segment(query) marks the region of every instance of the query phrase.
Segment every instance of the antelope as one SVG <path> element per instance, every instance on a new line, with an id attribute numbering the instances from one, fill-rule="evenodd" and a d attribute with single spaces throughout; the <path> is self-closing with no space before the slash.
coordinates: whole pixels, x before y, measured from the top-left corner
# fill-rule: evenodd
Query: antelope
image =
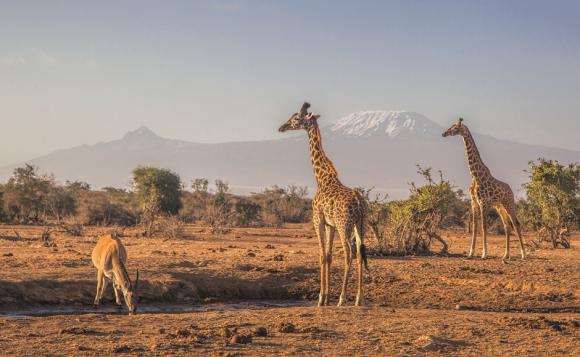
<path id="1" fill-rule="evenodd" d="M 137 269 L 135 283 L 133 286 L 125 266 L 127 258 L 126 250 L 121 241 L 117 238 L 110 235 L 101 236 L 91 254 L 93 264 L 98 269 L 97 278 L 97 289 L 94 303 L 94 307 L 98 306 L 109 281 L 111 279 L 115 296 L 116 305 L 121 306 L 119 290 L 121 290 L 130 315 L 136 312 L 137 308 L 137 290 L 139 282 L 139 272 Z"/>

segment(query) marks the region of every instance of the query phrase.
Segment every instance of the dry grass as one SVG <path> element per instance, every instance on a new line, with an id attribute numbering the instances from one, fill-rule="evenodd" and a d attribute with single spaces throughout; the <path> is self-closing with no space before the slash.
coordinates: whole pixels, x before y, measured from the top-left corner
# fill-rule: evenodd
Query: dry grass
<path id="1" fill-rule="evenodd" d="M 301 307 L 240 311 L 202 312 L 174 314 L 139 314 L 131 318 L 125 315 L 97 313 L 84 315 L 23 318 L 0 317 L 0 347 L 6 355 L 50 354 L 55 355 L 91 355 L 130 352 L 146 355 L 226 354 L 255 355 L 311 355 L 317 353 L 328 355 L 408 355 L 420 353 L 441 353 L 448 355 L 574 354 L 580 352 L 579 324 L 580 258 L 577 236 L 573 237 L 571 249 L 533 251 L 525 262 L 516 258 L 508 264 L 502 264 L 503 237 L 493 235 L 490 240 L 491 260 L 464 258 L 470 239 L 464 234 L 449 232 L 445 238 L 450 244 L 448 257 L 370 257 L 371 273 L 365 275 L 365 296 L 369 307 L 323 308 Z M 225 235 L 213 235 L 208 227 L 187 225 L 180 239 L 142 238 L 137 231 L 125 231 L 123 239 L 129 254 L 128 270 L 141 270 L 143 303 L 151 305 L 172 303 L 199 304 L 210 301 L 228 302 L 252 299 L 285 299 L 314 301 L 318 293 L 318 243 L 309 225 L 291 225 L 286 228 L 236 229 Z M 74 237 L 62 232 L 52 232 L 48 246 L 40 238 L 44 228 L 1 226 L 0 231 L 0 305 L 5 312 L 35 306 L 91 304 L 95 288 L 95 271 L 90 261 L 90 252 L 101 230 L 91 227 L 84 229 L 82 237 Z M 337 301 L 342 267 L 340 245 L 337 241 L 330 298 Z M 236 345 L 223 336 L 224 327 L 237 330 Z M 267 335 L 243 339 L 257 327 L 266 327 Z M 294 324 L 296 333 L 279 332 L 282 321 Z M 112 302 L 112 291 L 107 291 L 107 300 Z M 518 257 L 515 241 L 512 255 Z M 19 232 L 20 238 L 14 237 L 14 229 Z"/>

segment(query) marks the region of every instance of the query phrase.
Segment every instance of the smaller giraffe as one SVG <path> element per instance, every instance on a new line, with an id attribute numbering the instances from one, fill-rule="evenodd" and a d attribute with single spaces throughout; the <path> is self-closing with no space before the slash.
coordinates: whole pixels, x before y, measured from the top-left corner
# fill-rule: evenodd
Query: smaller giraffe
<path id="1" fill-rule="evenodd" d="M 366 200 L 356 191 L 343 185 L 338 178 L 338 173 L 331 161 L 323 150 L 320 130 L 317 121 L 320 116 L 312 112 L 308 113 L 309 103 L 304 103 L 300 111 L 294 114 L 279 129 L 280 133 L 290 130 L 306 130 L 308 134 L 311 160 L 317 184 L 317 189 L 313 201 L 313 223 L 319 240 L 320 250 L 320 292 L 318 306 L 329 305 L 329 285 L 334 235 L 336 231 L 340 237 L 344 253 L 344 268 L 342 289 L 337 306 L 343 305 L 347 300 L 347 287 L 353 251 L 356 251 L 358 273 L 357 278 L 357 292 L 355 306 L 363 305 L 362 280 L 363 264 L 368 271 L 364 236 L 367 208 Z M 355 240 L 352 245 L 353 232 Z"/>
<path id="2" fill-rule="evenodd" d="M 526 258 L 524 245 L 520 230 L 520 224 L 517 218 L 513 192 L 508 184 L 498 180 L 492 176 L 489 169 L 483 162 L 472 135 L 461 117 L 457 123 L 453 124 L 449 129 L 442 134 L 443 137 L 461 135 L 464 141 L 468 167 L 472 180 L 470 189 L 472 217 L 472 240 L 468 257 L 473 257 L 476 242 L 478 218 L 481 223 L 483 239 L 483 245 L 482 258 L 487 258 L 487 221 L 486 219 L 488 210 L 493 207 L 498 213 L 502 221 L 505 232 L 506 245 L 503 260 L 510 259 L 510 222 L 515 230 L 519 240 L 522 260 Z"/>

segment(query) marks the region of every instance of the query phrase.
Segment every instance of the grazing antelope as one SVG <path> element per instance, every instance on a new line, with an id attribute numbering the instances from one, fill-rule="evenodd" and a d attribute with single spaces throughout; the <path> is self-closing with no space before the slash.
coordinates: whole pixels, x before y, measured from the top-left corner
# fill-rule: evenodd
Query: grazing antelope
<path id="1" fill-rule="evenodd" d="M 120 300 L 119 290 L 123 292 L 124 299 L 131 315 L 137 310 L 137 290 L 139 282 L 139 271 L 136 272 L 136 278 L 134 287 L 125 266 L 127 258 L 126 250 L 121 241 L 117 238 L 110 235 L 101 236 L 91 254 L 93 264 L 98 269 L 97 280 L 97 288 L 94 305 L 98 306 L 108 283 L 108 280 L 112 280 L 116 303 L 119 306 L 123 305 Z"/>

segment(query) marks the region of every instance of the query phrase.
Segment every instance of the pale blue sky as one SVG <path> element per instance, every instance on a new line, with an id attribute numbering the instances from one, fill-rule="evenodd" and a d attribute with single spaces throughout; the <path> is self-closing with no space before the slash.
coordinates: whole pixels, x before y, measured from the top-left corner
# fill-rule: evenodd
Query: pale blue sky
<path id="1" fill-rule="evenodd" d="M 140 125 L 147 125 L 161 136 L 204 142 L 281 138 L 276 129 L 306 98 L 312 102 L 314 110 L 322 114 L 321 122 L 331 122 L 352 111 L 374 109 L 405 109 L 419 112 L 444 126 L 463 115 L 473 130 L 521 142 L 580 149 L 580 1 L 276 1 L 270 0 L 232 1 L 0 1 L 0 165 L 27 159 L 61 148 L 117 138 Z"/>

